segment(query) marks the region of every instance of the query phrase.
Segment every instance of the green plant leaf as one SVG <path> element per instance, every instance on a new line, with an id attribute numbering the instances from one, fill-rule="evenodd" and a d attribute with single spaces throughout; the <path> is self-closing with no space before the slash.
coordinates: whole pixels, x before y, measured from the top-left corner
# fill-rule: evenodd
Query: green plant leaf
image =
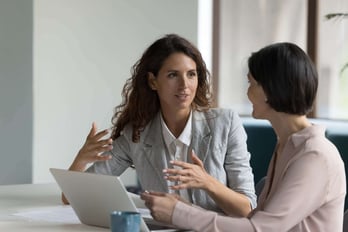
<path id="1" fill-rule="evenodd" d="M 331 14 L 327 14 L 325 15 L 326 19 L 331 20 L 329 19 L 336 18 L 341 18 L 348 17 L 348 13 L 329 13 Z"/>
<path id="2" fill-rule="evenodd" d="M 345 70 L 346 69 L 348 68 L 348 63 L 346 63 L 341 69 L 340 73 L 342 74 Z"/>

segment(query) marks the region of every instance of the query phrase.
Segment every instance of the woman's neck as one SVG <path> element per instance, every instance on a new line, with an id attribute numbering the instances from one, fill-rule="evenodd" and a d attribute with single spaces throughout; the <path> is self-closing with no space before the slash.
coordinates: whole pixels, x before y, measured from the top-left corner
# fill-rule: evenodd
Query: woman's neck
<path id="1" fill-rule="evenodd" d="M 184 129 L 189 118 L 191 110 L 187 111 L 188 110 L 179 111 L 174 113 L 172 112 L 166 112 L 162 111 L 162 116 L 168 128 L 171 132 L 176 138 L 180 136 L 180 135 Z"/>
<path id="2" fill-rule="evenodd" d="M 278 142 L 278 153 L 281 153 L 288 139 L 291 135 L 300 131 L 307 127 L 311 126 L 311 124 L 305 115 L 294 115 L 282 113 L 278 113 L 275 117 L 270 120 L 270 122 L 276 134 Z"/>

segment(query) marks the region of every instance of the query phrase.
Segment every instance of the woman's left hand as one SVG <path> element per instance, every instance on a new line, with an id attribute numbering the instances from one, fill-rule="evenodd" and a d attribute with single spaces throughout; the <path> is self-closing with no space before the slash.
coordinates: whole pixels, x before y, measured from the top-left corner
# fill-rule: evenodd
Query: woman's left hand
<path id="1" fill-rule="evenodd" d="M 180 161 L 170 161 L 173 165 L 182 168 L 180 169 L 165 169 L 162 171 L 166 174 L 164 178 L 172 182 L 176 182 L 178 184 L 170 186 L 171 189 L 176 190 L 184 189 L 189 188 L 198 188 L 208 190 L 210 185 L 213 181 L 211 176 L 208 174 L 204 168 L 203 162 L 199 159 L 197 155 L 192 151 L 191 155 L 193 163 L 188 163 Z"/>
<path id="2" fill-rule="evenodd" d="M 141 199 L 145 201 L 145 204 L 149 209 L 153 218 L 158 221 L 169 224 L 173 223 L 172 222 L 172 217 L 175 206 L 179 199 L 179 196 L 174 194 L 163 193 L 159 192 L 146 192 L 148 191 L 141 193 Z"/>

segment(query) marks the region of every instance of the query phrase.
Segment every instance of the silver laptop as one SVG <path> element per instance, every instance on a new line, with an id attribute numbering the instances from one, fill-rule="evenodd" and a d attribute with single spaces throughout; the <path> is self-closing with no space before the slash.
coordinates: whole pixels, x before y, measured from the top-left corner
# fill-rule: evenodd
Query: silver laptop
<path id="1" fill-rule="evenodd" d="M 88 225 L 104 227 L 110 227 L 110 213 L 113 211 L 137 211 L 146 212 L 145 206 L 138 196 L 127 192 L 120 178 L 115 176 L 103 175 L 98 174 L 72 171 L 62 169 L 50 168 L 50 171 L 81 222 Z M 162 224 L 153 220 L 149 214 L 142 213 L 141 226 L 141 231 L 145 232 L 154 231 L 177 231 L 173 227 Z"/>

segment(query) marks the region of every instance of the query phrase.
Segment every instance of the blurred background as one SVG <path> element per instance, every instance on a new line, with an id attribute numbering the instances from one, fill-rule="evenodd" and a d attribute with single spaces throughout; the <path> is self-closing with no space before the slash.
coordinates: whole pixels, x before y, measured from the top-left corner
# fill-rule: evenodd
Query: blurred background
<path id="1" fill-rule="evenodd" d="M 0 0 L 0 184 L 17 184 L 54 182 L 48 170 L 50 167 L 68 168 L 80 148 L 83 144 L 93 121 L 102 129 L 110 127 L 114 107 L 121 102 L 121 91 L 126 79 L 130 77 L 131 66 L 139 59 L 143 51 L 155 40 L 168 33 L 176 33 L 192 41 L 201 51 L 212 75 L 216 106 L 232 108 L 239 112 L 241 116 L 250 116 L 251 106 L 246 97 L 247 82 L 246 77 L 246 62 L 251 53 L 270 43 L 286 41 L 296 43 L 308 53 L 317 66 L 320 78 L 319 89 L 315 109 L 311 117 L 328 119 L 344 123 L 348 118 L 348 69 L 342 69 L 348 62 L 348 17 L 343 15 L 327 19 L 326 14 L 348 13 L 348 0 L 179 0 Z M 136 177 L 133 170 L 128 170 L 122 177 L 128 185 L 136 184 Z"/>

